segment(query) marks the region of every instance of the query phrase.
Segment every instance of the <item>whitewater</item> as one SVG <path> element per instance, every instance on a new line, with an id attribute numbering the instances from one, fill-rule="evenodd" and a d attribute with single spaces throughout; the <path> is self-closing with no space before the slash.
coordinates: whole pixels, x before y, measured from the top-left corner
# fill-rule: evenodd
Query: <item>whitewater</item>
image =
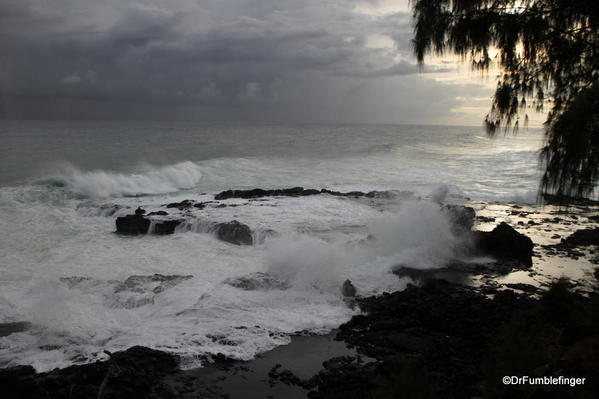
<path id="1" fill-rule="evenodd" d="M 105 358 L 104 350 L 117 351 L 138 344 L 179 354 L 182 368 L 201 366 L 211 353 L 245 360 L 290 341 L 292 333 L 326 333 L 359 312 L 347 304 L 338 289 L 349 278 L 362 296 L 403 289 L 409 281 L 392 275 L 393 267 L 401 263 L 420 268 L 437 268 L 456 256 L 457 240 L 438 202 L 464 204 L 470 199 L 505 202 L 534 202 L 538 180 L 537 157 L 542 142 L 540 130 L 521 131 L 516 137 L 487 138 L 482 128 L 426 126 L 213 124 L 128 122 L 0 122 L 3 146 L 0 167 L 0 323 L 26 321 L 29 328 L 0 338 L 0 367 L 28 364 L 41 371 Z M 325 194 L 303 197 L 272 197 L 254 201 L 231 199 L 187 212 L 186 221 L 171 235 L 126 237 L 115 234 L 115 219 L 142 207 L 148 212 L 164 210 L 164 205 L 188 199 L 210 203 L 218 192 L 230 189 L 287 188 L 296 186 L 344 191 L 381 191 L 389 194 L 372 200 L 338 197 Z M 218 240 L 206 226 L 235 219 L 248 225 L 255 237 L 253 246 L 239 246 Z M 256 289 L 243 289 L 233 283 L 241 278 L 262 282 Z"/>

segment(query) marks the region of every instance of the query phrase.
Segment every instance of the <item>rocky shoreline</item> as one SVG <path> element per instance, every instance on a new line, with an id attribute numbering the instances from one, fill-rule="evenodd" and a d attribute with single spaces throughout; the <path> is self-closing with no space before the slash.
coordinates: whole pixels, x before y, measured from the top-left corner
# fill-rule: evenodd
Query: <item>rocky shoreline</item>
<path id="1" fill-rule="evenodd" d="M 405 290 L 373 297 L 356 298 L 355 303 L 362 311 L 327 339 L 336 339 L 334 349 L 322 351 L 317 362 L 320 366 L 307 375 L 292 368 L 326 339 L 321 336 L 299 336 L 289 345 L 291 352 L 276 351 L 249 362 L 234 361 L 217 355 L 202 369 L 181 371 L 174 355 L 142 347 L 134 347 L 122 352 L 109 353 L 110 359 L 37 374 L 30 365 L 0 369 L 0 385 L 8 398 L 236 398 L 240 397 L 381 398 L 500 398 L 504 397 L 551 398 L 592 398 L 599 392 L 599 272 L 577 287 L 564 279 L 545 288 L 525 281 L 502 280 L 503 276 L 519 271 L 532 275 L 539 273 L 536 262 L 551 259 L 587 259 L 596 265 L 599 233 L 593 208 L 584 222 L 568 225 L 569 234 L 555 238 L 566 217 L 575 220 L 576 212 L 543 219 L 515 205 L 505 207 L 508 215 L 522 219 L 510 224 L 480 207 L 446 206 L 445 210 L 458 234 L 468 234 L 472 245 L 468 250 L 495 257 L 495 263 L 457 263 L 432 271 L 419 271 L 407 265 L 398 265 L 394 272 L 400 277 L 409 277 L 414 283 Z M 186 201 L 163 206 L 167 210 L 148 213 L 140 208 L 133 214 L 117 217 L 117 233 L 136 234 L 172 234 L 183 221 L 186 209 L 221 205 Z M 389 194 L 377 192 L 338 192 L 298 188 L 279 190 L 226 191 L 215 195 L 215 201 L 234 198 L 255 199 L 267 196 L 303 196 L 320 194 L 372 199 Z M 583 386 L 506 386 L 501 383 L 502 375 L 561 376 L 588 378 Z M 250 227 L 233 220 L 212 224 L 209 231 L 222 240 L 237 245 L 252 245 L 255 237 Z M 0 325 L 0 333 L 6 335 L 28 328 L 26 322 Z M 155 275 L 147 281 L 171 282 L 171 276 Z M 242 288 L 257 281 L 233 281 Z M 487 227 L 484 231 L 470 231 L 474 227 Z M 183 213 L 176 215 L 166 213 L 174 210 Z M 550 233 L 554 239 L 540 239 Z M 138 279 L 128 284 L 143 284 Z"/>
<path id="2" fill-rule="evenodd" d="M 194 371 L 180 371 L 173 355 L 143 347 L 135 347 L 111 355 L 110 360 L 37 374 L 29 365 L 0 370 L 0 382 L 9 398 L 193 398 L 263 397 L 250 392 L 240 396 L 239 389 L 230 391 L 230 383 L 257 385 L 264 391 L 284 395 L 272 397 L 347 398 L 394 398 L 407 391 L 406 397 L 455 398 L 490 397 L 530 397 L 591 398 L 599 392 L 597 358 L 599 348 L 598 295 L 584 296 L 570 292 L 563 284 L 556 285 L 539 298 L 509 290 L 498 291 L 490 298 L 489 293 L 439 280 L 432 280 L 420 287 L 412 286 L 403 291 L 359 300 L 363 313 L 341 326 L 334 338 L 357 350 L 355 354 L 333 357 L 322 362 L 322 369 L 309 378 L 302 378 L 273 360 L 270 370 L 256 369 L 255 364 L 261 361 L 239 362 L 216 356 L 210 366 Z M 502 386 L 500 378 L 504 375 L 554 376 L 586 378 L 587 384 L 577 387 L 563 386 L 535 387 L 532 391 L 521 386 Z M 307 337 L 301 350 L 315 349 L 309 342 L 321 337 Z M 294 366 L 294 358 L 284 357 L 284 364 Z"/>

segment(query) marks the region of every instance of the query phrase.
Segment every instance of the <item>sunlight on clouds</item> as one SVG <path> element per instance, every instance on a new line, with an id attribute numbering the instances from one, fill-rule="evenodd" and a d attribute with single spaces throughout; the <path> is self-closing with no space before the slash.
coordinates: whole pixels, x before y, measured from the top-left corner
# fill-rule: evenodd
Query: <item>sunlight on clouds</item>
<path id="1" fill-rule="evenodd" d="M 371 0 L 359 3 L 355 7 L 353 12 L 374 17 L 378 17 L 390 15 L 400 12 L 405 12 L 410 11 L 409 0 Z"/>
<path id="2" fill-rule="evenodd" d="M 374 34 L 367 37 L 366 47 L 376 49 L 387 49 L 391 50 L 395 48 L 396 45 L 394 40 L 390 37 L 386 35 L 380 34 Z"/>

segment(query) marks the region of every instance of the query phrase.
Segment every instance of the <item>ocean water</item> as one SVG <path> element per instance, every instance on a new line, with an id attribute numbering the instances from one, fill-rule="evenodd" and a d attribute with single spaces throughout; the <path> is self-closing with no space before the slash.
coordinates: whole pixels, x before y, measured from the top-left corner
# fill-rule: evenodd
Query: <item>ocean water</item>
<path id="1" fill-rule="evenodd" d="M 358 312 L 345 304 L 338 287 L 349 277 L 362 296 L 400 289 L 407 284 L 390 273 L 397 263 L 432 269 L 455 257 L 459 244 L 436 200 L 461 204 L 468 199 L 508 202 L 534 202 L 539 176 L 537 160 L 542 141 L 541 130 L 523 130 L 516 136 L 489 139 L 480 127 L 362 125 L 292 125 L 159 122 L 1 122 L 0 130 L 0 322 L 28 321 L 32 328 L 0 338 L 0 367 L 29 363 L 41 371 L 104 358 L 103 350 L 113 351 L 142 344 L 181 355 L 181 367 L 199 367 L 207 354 L 221 353 L 244 360 L 289 341 L 289 335 L 299 331 L 325 333 Z M 261 202 L 236 199 L 222 201 L 227 207 L 209 206 L 182 214 L 186 221 L 173 235 L 125 237 L 114 234 L 116 218 L 140 206 L 149 211 L 165 209 L 164 204 L 189 199 L 208 202 L 222 189 L 283 188 L 296 186 L 344 191 L 387 191 L 389 195 L 371 201 L 322 195 L 299 198 L 269 198 Z M 217 240 L 206 227 L 212 223 L 239 219 L 253 230 L 256 242 L 251 246 L 237 246 Z M 231 284 L 241 277 L 265 283 L 247 291 Z"/>

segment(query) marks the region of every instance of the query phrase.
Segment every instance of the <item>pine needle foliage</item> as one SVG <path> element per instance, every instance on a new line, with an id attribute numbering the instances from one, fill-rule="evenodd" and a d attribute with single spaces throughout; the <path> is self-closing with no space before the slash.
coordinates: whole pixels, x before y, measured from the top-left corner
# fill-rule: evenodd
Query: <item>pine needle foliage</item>
<path id="1" fill-rule="evenodd" d="M 496 64 L 500 71 L 491 109 L 485 119 L 486 130 L 492 137 L 499 131 L 516 131 L 522 119 L 526 124 L 529 110 L 547 111 L 545 126 L 545 142 L 540 155 L 541 166 L 544 170 L 540 186 L 540 193 L 568 197 L 587 197 L 593 195 L 599 175 L 599 0 L 411 0 L 415 22 L 413 46 L 419 63 L 423 63 L 429 53 L 440 55 L 451 52 L 470 62 L 474 70 L 485 71 Z"/>

